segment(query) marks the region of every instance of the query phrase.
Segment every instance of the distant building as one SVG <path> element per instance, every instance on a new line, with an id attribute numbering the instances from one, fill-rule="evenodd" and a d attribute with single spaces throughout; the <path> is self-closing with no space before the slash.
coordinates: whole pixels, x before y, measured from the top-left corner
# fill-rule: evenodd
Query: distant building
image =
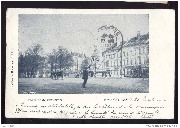
<path id="1" fill-rule="evenodd" d="M 74 52 L 70 54 L 74 55 L 73 56 L 74 64 L 71 68 L 71 71 L 74 72 L 79 72 L 81 69 L 81 65 L 84 58 L 84 54 L 76 53 Z"/>

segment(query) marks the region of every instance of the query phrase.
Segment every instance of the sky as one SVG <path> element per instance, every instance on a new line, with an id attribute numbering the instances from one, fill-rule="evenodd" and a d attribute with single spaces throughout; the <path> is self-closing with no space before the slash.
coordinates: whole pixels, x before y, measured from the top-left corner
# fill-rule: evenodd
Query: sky
<path id="1" fill-rule="evenodd" d="M 19 51 L 22 52 L 26 51 L 28 48 L 34 44 L 41 44 L 43 48 L 44 54 L 52 52 L 53 49 L 57 49 L 58 46 L 62 46 L 73 52 L 84 53 L 88 56 L 92 54 L 94 49 L 94 45 L 100 48 L 100 42 L 96 39 L 99 38 L 98 29 L 102 26 L 106 25 L 108 26 L 112 25 L 118 28 L 122 33 L 125 41 L 126 40 L 136 36 L 139 30 L 142 35 L 149 33 L 149 16 L 144 14 L 128 14 L 124 15 L 120 14 L 107 14 L 109 15 L 101 14 L 19 14 L 19 27 L 18 31 L 19 33 L 18 37 L 19 43 Z"/>

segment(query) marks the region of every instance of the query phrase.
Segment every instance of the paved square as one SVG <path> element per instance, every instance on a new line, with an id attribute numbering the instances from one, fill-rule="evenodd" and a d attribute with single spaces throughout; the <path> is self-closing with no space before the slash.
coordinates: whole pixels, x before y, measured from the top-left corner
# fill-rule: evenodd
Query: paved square
<path id="1" fill-rule="evenodd" d="M 19 82 L 18 91 L 19 94 L 65 94 L 99 94 L 106 93 L 104 94 L 119 93 L 148 93 L 149 91 L 149 79 L 142 80 L 144 79 L 141 78 L 89 78 L 87 83 L 86 88 L 82 88 L 82 84 L 83 80 L 80 78 L 64 78 L 64 80 L 59 79 L 57 80 L 53 80 L 50 78 L 19 78 Z"/>

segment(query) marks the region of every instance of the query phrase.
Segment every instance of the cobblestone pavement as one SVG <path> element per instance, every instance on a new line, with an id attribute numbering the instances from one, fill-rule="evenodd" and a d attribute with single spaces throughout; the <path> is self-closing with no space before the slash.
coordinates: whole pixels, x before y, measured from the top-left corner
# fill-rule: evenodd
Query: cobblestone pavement
<path id="1" fill-rule="evenodd" d="M 83 80 L 80 78 L 64 78 L 64 80 L 59 79 L 57 80 L 53 80 L 50 78 L 19 78 L 19 83 L 18 90 L 19 94 L 87 94 L 114 93 L 148 93 L 149 91 L 149 79 L 135 78 L 89 78 L 87 83 L 86 88 L 82 88 L 82 84 Z"/>

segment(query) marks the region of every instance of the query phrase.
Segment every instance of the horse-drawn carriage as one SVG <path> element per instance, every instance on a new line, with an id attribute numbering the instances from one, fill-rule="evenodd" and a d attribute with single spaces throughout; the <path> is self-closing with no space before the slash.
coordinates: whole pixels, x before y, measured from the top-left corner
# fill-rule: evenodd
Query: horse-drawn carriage
<path id="1" fill-rule="evenodd" d="M 64 74 L 63 70 L 62 70 L 58 68 L 58 64 L 56 63 L 52 65 L 51 66 L 51 73 L 50 78 L 56 80 L 60 78 L 63 80 Z"/>
<path id="2" fill-rule="evenodd" d="M 52 71 L 51 73 L 51 77 L 50 75 L 51 79 L 55 79 L 56 80 L 60 78 L 63 80 L 63 75 L 64 77 L 62 69 L 61 71 Z"/>

